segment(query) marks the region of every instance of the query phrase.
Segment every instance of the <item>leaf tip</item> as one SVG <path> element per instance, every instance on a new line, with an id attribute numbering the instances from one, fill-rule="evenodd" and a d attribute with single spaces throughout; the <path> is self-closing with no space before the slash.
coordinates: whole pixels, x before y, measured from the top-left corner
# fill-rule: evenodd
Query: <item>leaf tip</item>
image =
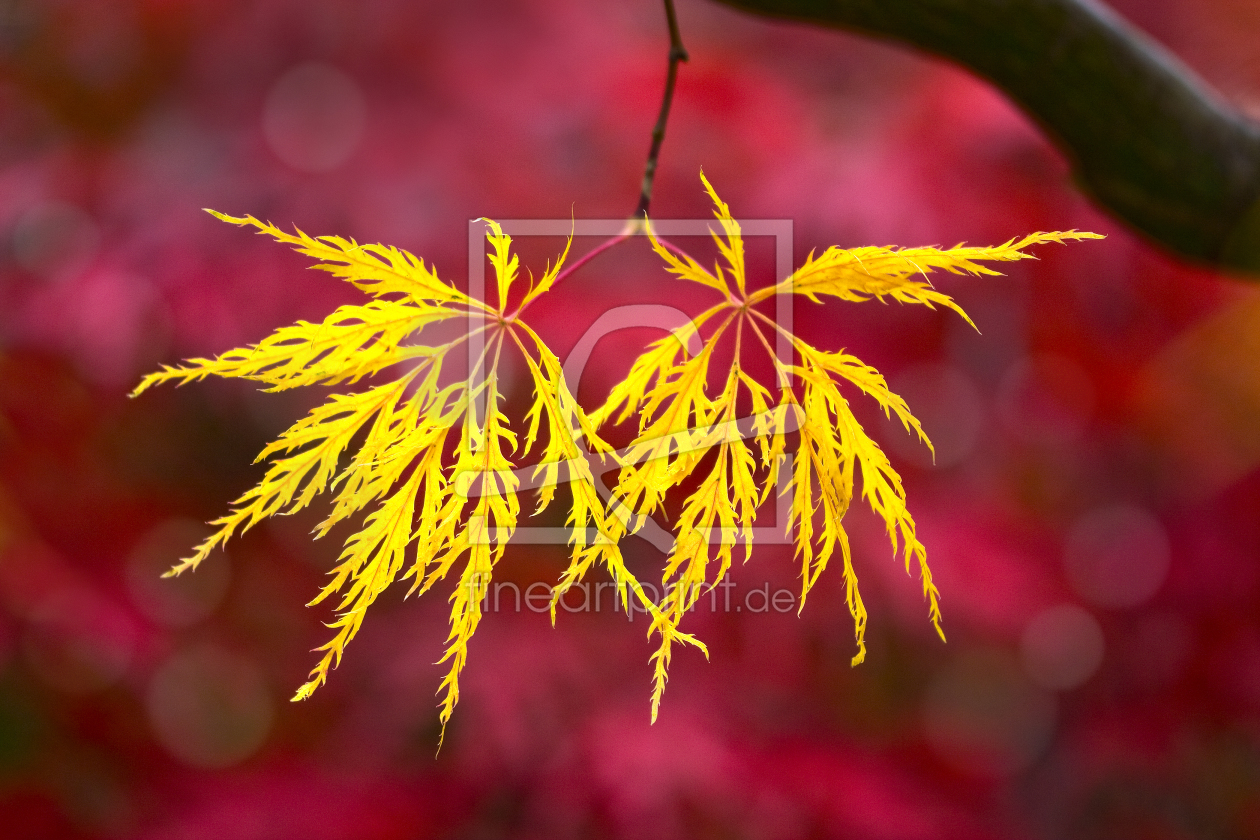
<path id="1" fill-rule="evenodd" d="M 290 699 L 290 702 L 299 702 L 307 699 L 312 696 L 316 688 L 317 682 L 313 680 L 301 686 Z"/>

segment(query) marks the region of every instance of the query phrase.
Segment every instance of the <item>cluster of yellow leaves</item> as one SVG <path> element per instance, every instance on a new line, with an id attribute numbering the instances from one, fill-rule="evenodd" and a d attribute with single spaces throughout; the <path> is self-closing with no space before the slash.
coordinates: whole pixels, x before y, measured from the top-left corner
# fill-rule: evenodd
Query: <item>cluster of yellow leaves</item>
<path id="1" fill-rule="evenodd" d="M 1037 234 L 996 248 L 827 250 L 776 285 L 748 292 L 740 227 L 705 179 L 724 236 L 713 235 L 723 260 L 710 272 L 652 235 L 652 245 L 675 276 L 720 292 L 723 300 L 644 352 L 601 408 L 587 414 L 569 389 L 557 357 L 519 315 L 557 280 L 569 247 L 508 311 L 520 264 L 499 224 L 487 221 L 498 304 L 476 301 L 439 277 L 419 259 L 395 248 L 283 231 L 254 217 L 215 216 L 285 242 L 372 297 L 365 305 L 341 307 L 321 323 L 297 322 L 253 345 L 149 374 L 132 395 L 163 382 L 186 383 L 212 375 L 257 380 L 273 391 L 314 384 L 352 383 L 401 363 L 410 363 L 397 378 L 355 393 L 333 395 L 261 451 L 271 464 L 261 482 L 241 496 L 207 539 L 169 573 L 193 569 L 217 547 L 267 517 L 306 508 L 321 491 L 332 493 L 332 511 L 315 531 L 322 537 L 336 524 L 362 513 L 362 527 L 348 538 L 331 579 L 311 604 L 338 595 L 335 635 L 294 700 L 308 697 L 337 665 L 375 599 L 400 577 L 422 595 L 459 565 L 443 662 L 451 663 L 440 688 L 443 726 L 458 700 L 460 675 L 492 575 L 520 519 L 518 463 L 547 435 L 535 473 L 539 513 L 551 503 L 560 482 L 570 483 L 570 561 L 553 593 L 552 607 L 596 565 L 607 569 L 627 610 L 632 597 L 651 619 L 649 635 L 657 635 L 651 717 L 656 718 L 674 642 L 704 646 L 678 626 L 703 591 L 726 575 L 739 542 L 750 555 L 755 513 L 777 485 L 793 428 L 799 435 L 788 488 L 804 599 L 838 546 L 861 660 L 866 618 L 842 521 L 861 479 L 862 498 L 885 521 L 893 548 L 918 564 L 932 622 L 940 629 L 938 598 L 898 474 L 855 418 L 838 386 L 851 383 L 928 442 L 917 420 L 876 370 L 842 352 L 821 351 L 785 332 L 795 358 L 777 359 L 766 336 L 781 328 L 755 307 L 781 293 L 859 301 L 875 298 L 962 310 L 927 282 L 928 270 L 993 275 L 981 262 L 1023 260 L 1030 245 L 1096 236 L 1077 232 Z M 707 471 L 683 503 L 663 575 L 666 596 L 655 604 L 624 564 L 618 543 L 664 506 L 668 492 L 691 477 L 704 463 Z M 523 358 L 535 388 L 522 447 L 501 407 L 500 359 L 509 343 Z M 773 388 L 758 382 L 741 367 L 743 344 L 757 342 L 770 354 L 778 373 Z M 603 423 L 638 417 L 638 434 L 628 448 L 616 453 L 597 433 Z M 710 362 L 721 338 L 734 335 L 734 362 L 712 397 Z M 597 493 L 590 457 L 610 459 L 621 472 L 608 504 Z M 442 344 L 419 341 L 425 328 L 453 318 L 479 325 Z M 469 370 L 450 376 L 451 352 L 479 334 L 484 348 Z M 742 395 L 753 416 L 736 416 Z"/>
<path id="2" fill-rule="evenodd" d="M 258 456 L 272 462 L 261 482 L 241 496 L 228 514 L 212 523 L 217 529 L 169 574 L 192 569 L 233 535 L 274 514 L 300 511 L 324 490 L 333 491 L 332 512 L 316 529 L 321 537 L 336 524 L 369 508 L 360 530 L 349 537 L 330 581 L 310 604 L 338 595 L 336 636 L 320 649 L 324 655 L 294 699 L 307 698 L 337 665 L 372 603 L 395 579 L 413 579 L 410 592 L 424 593 L 462 562 L 451 600 L 451 629 L 442 661 L 451 663 L 442 684 L 441 721 L 446 724 L 459 697 L 458 681 L 494 569 L 518 523 L 520 507 L 513 459 L 518 441 L 501 409 L 500 358 L 509 343 L 525 358 L 537 396 L 528 414 L 524 456 L 535 446 L 542 426 L 549 437 L 540 466 L 539 512 L 551 502 L 564 465 L 572 488 L 572 560 L 565 577 L 577 580 L 591 565 L 603 563 L 618 582 L 624 604 L 633 592 L 646 609 L 652 602 L 625 566 L 579 441 L 596 454 L 610 451 L 566 385 L 558 358 L 517 314 L 552 285 L 569 250 L 529 288 L 515 313 L 506 311 L 520 265 L 499 225 L 489 221 L 490 260 L 497 277 L 498 305 L 493 307 L 466 296 L 405 251 L 341 239 L 286 233 L 253 217 L 237 218 L 215 214 L 226 222 L 252 226 L 318 261 L 315 267 L 332 272 L 375 298 L 364 306 L 343 306 L 319 324 L 303 322 L 282 329 L 257 344 L 145 376 L 133 396 L 161 382 L 185 383 L 212 375 L 258 380 L 274 391 L 298 386 L 353 381 L 409 359 L 414 364 L 394 380 L 353 394 L 335 394 L 282 434 Z M 442 374 L 451 352 L 478 333 L 486 336 L 483 351 L 466 377 L 444 385 Z M 472 317 L 483 325 L 442 344 L 404 343 L 428 326 L 448 319 Z M 343 456 L 360 433 L 363 442 L 343 466 Z"/>
<path id="3" fill-rule="evenodd" d="M 676 627 L 704 590 L 717 584 L 730 568 L 734 546 L 743 542 L 745 562 L 750 556 L 755 513 L 776 486 L 788 450 L 787 433 L 795 427 L 798 439 L 787 490 L 791 495 L 790 522 L 801 567 L 801 604 L 839 547 L 848 608 L 855 622 L 856 665 L 864 659 L 865 612 L 843 522 L 860 479 L 861 497 L 885 523 L 892 548 L 917 565 L 931 621 L 942 638 L 939 598 L 900 478 L 881 448 L 861 428 L 839 386 L 845 382 L 872 398 L 930 448 L 930 441 L 902 398 L 890 391 L 882 374 L 849 354 L 818 349 L 783 329 L 756 307 L 780 294 L 803 295 L 815 303 L 826 297 L 850 301 L 881 300 L 951 309 L 972 323 L 952 299 L 934 289 L 926 276 L 934 268 L 957 274 L 999 274 L 981 263 L 1031 259 L 1024 249 L 1037 244 L 1101 237 L 1075 231 L 1036 234 L 992 248 L 829 248 L 775 285 L 748 292 L 741 227 L 701 173 L 723 235 L 712 233 L 721 257 L 712 272 L 651 235 L 652 245 L 673 275 L 719 292 L 723 299 L 680 330 L 650 346 L 591 419 L 603 423 L 616 413 L 618 422 L 638 416 L 638 434 L 622 467 L 613 498 L 642 517 L 659 510 L 669 490 L 689 479 L 703 463 L 707 469 L 684 502 L 662 578 L 664 598 L 656 618 L 660 644 L 654 655 L 653 719 L 667 679 L 672 642 L 685 637 Z M 776 395 L 740 367 L 744 343 L 760 344 L 776 366 Z M 711 361 L 720 338 L 734 333 L 734 359 L 715 397 L 710 396 Z M 778 332 L 793 349 L 793 360 L 779 359 L 768 338 Z M 714 324 L 695 355 L 687 353 L 697 333 Z M 741 423 L 736 411 L 742 392 L 753 413 Z"/>

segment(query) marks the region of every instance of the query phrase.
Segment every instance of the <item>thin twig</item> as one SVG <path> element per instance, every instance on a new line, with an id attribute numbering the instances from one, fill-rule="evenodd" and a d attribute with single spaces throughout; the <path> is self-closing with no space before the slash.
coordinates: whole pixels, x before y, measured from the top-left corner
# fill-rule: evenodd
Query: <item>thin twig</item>
<path id="1" fill-rule="evenodd" d="M 633 215 L 633 220 L 641 221 L 647 212 L 651 201 L 653 183 L 676 83 L 679 63 L 689 61 L 689 55 L 682 42 L 674 6 L 673 0 L 664 0 L 670 35 L 670 48 L 668 58 L 668 70 L 662 103 L 657 122 L 653 130 L 650 149 L 645 167 L 638 204 Z"/>
<path id="2" fill-rule="evenodd" d="M 558 274 L 553 282 L 553 286 L 557 284 L 604 251 L 629 238 L 630 233 L 621 233 L 605 241 L 576 261 Z"/>
<path id="3" fill-rule="evenodd" d="M 689 61 L 689 55 L 682 42 L 673 0 L 664 0 L 670 39 L 667 76 L 662 103 L 657 122 L 653 129 L 650 148 L 641 185 L 641 190 L 637 207 L 622 232 L 602 243 L 558 274 L 551 284 L 553 288 L 588 262 L 606 250 L 632 237 L 646 233 L 645 218 L 650 205 L 653 183 L 676 84 L 679 63 Z M 660 238 L 661 245 L 683 257 L 691 260 L 680 248 Z M 510 322 L 515 320 L 526 307 L 522 305 L 506 319 Z"/>
<path id="4" fill-rule="evenodd" d="M 634 234 L 628 224 L 626 230 L 611 238 L 606 240 L 563 270 L 552 280 L 552 289 L 587 263 L 608 249 L 630 238 Z M 532 302 L 532 300 L 523 303 L 505 319 L 509 322 L 514 322 Z"/>

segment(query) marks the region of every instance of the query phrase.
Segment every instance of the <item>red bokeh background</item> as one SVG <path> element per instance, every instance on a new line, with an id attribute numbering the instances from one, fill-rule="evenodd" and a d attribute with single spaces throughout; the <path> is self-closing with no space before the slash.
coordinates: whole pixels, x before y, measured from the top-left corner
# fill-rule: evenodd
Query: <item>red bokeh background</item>
<path id="1" fill-rule="evenodd" d="M 241 382 L 211 382 L 126 398 L 145 370 L 257 340 L 280 324 L 320 317 L 355 294 L 280 246 L 211 219 L 203 206 L 410 249 L 458 282 L 467 275 L 469 218 L 620 218 L 632 208 L 664 75 L 667 41 L 660 3 L 113 0 L 16 0 L 0 5 L 0 836 L 7 838 L 815 837 L 862 838 L 1191 838 L 1260 836 L 1260 353 L 1260 299 L 1248 283 L 1185 265 L 1131 235 L 1075 193 L 1065 161 L 1000 94 L 958 69 L 862 38 L 750 18 L 703 0 L 679 0 L 690 64 L 683 67 L 652 209 L 658 217 L 707 218 L 697 174 L 702 167 L 739 217 L 793 219 L 795 259 L 828 245 L 998 243 L 1034 230 L 1084 228 L 1109 234 L 1105 242 L 1046 247 L 1002 278 L 941 280 L 978 322 L 979 335 L 949 314 L 895 306 L 797 303 L 796 327 L 817 345 L 852 351 L 887 374 L 939 444 L 936 466 L 867 405 L 862 415 L 902 471 L 943 598 L 948 645 L 934 637 L 914 577 L 906 577 L 869 512 L 848 518 L 870 615 L 868 660 L 857 669 L 838 568 L 824 575 L 803 613 L 697 611 L 692 626 L 711 650 L 676 655 L 660 720 L 649 726 L 646 624 L 618 614 L 491 613 L 478 631 L 444 749 L 434 758 L 446 592 L 404 601 L 401 586 L 375 604 L 345 663 L 309 702 L 287 704 L 327 637 L 328 607 L 304 608 L 338 554 L 337 537 L 311 542 L 318 511 L 263 524 L 178 582 L 157 578 L 261 472 L 252 457 L 320 394 L 261 394 Z M 1116 4 L 1245 110 L 1260 104 L 1260 12 L 1245 0 L 1131 0 Z M 601 256 L 538 309 L 537 328 L 563 353 L 605 307 L 671 293 L 641 241 Z M 790 549 L 764 545 L 733 575 L 737 593 L 797 586 Z M 566 559 L 561 547 L 513 546 L 497 573 L 521 585 L 556 579 Z M 593 405 L 626 369 L 647 332 L 605 340 L 581 396 Z M 640 577 L 654 577 L 662 557 L 638 541 L 626 551 Z M 536 272 L 560 242 L 524 244 Z"/>

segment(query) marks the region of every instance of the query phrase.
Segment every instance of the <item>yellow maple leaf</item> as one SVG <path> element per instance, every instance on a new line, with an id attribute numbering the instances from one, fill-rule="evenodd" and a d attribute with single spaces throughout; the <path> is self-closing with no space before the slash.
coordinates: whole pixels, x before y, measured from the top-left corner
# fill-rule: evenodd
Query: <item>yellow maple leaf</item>
<path id="1" fill-rule="evenodd" d="M 497 277 L 497 306 L 473 299 L 439 278 L 420 260 L 400 249 L 285 231 L 251 217 L 237 218 L 213 214 L 229 223 L 251 226 L 317 260 L 316 267 L 345 279 L 375 299 L 361 306 L 343 306 L 319 324 L 303 322 L 282 328 L 256 344 L 146 375 L 132 396 L 162 382 L 186 383 L 212 375 L 257 380 L 273 391 L 307 385 L 353 382 L 407 360 L 413 364 L 392 381 L 352 394 L 336 393 L 266 447 L 258 457 L 272 462 L 260 483 L 242 495 L 228 514 L 215 521 L 216 531 L 167 574 L 193 569 L 214 549 L 270 515 L 300 511 L 325 489 L 333 494 L 332 512 L 316 530 L 321 537 L 336 523 L 367 510 L 360 529 L 348 538 L 330 581 L 310 604 L 339 595 L 334 636 L 294 700 L 306 698 L 326 680 L 360 627 L 370 605 L 394 580 L 413 578 L 412 592 L 424 593 L 459 565 L 459 580 L 451 596 L 451 627 L 442 661 L 451 663 L 443 680 L 440 719 L 444 728 L 459 697 L 459 679 L 494 570 L 519 520 L 519 480 L 514 472 L 517 438 L 501 408 L 500 361 L 505 347 L 524 356 L 535 389 L 522 456 L 534 446 L 544 426 L 548 440 L 539 466 L 539 512 L 551 502 L 564 467 L 571 486 L 571 557 L 561 585 L 572 585 L 593 565 L 604 565 L 612 575 L 624 605 L 633 596 L 647 613 L 657 615 L 656 607 L 624 565 L 616 541 L 623 528 L 613 526 L 594 485 L 587 454 L 611 452 L 565 383 L 557 356 L 518 315 L 556 280 L 568 250 L 531 286 L 514 312 L 507 311 L 511 287 L 518 278 L 518 260 L 499 224 L 487 220 L 491 263 Z M 466 379 L 446 383 L 441 374 L 451 352 L 479 333 L 485 346 Z M 472 315 L 483 325 L 445 343 L 405 343 L 431 324 Z M 359 433 L 363 441 L 346 464 L 345 455 Z"/>
<path id="2" fill-rule="evenodd" d="M 779 294 L 800 294 L 819 304 L 824 297 L 856 302 L 875 299 L 950 309 L 972 323 L 952 299 L 933 288 L 927 274 L 937 269 L 956 274 L 999 274 L 984 264 L 1032 258 L 1025 250 L 1036 244 L 1103 237 L 1078 231 L 1039 233 L 992 248 L 829 248 L 777 284 L 748 292 L 741 229 L 704 174 L 700 174 L 723 234 L 713 233 L 721 259 L 711 271 L 648 232 L 669 273 L 720 293 L 723 299 L 684 327 L 649 346 L 591 419 L 598 423 L 638 416 L 638 434 L 626 451 L 612 505 L 625 510 L 615 519 L 633 529 L 635 522 L 660 510 L 669 491 L 693 475 L 709 452 L 716 455 L 682 505 L 662 577 L 665 594 L 651 629 L 661 639 L 655 653 L 651 714 L 656 720 L 674 641 L 702 644 L 676 628 L 706 587 L 715 586 L 729 570 L 735 545 L 742 542 L 749 558 L 756 510 L 776 485 L 787 451 L 786 434 L 794 428 L 799 435 L 787 490 L 791 498 L 790 522 L 801 570 L 801 605 L 838 547 L 848 607 L 855 623 L 855 665 L 864 660 L 866 615 L 843 522 L 856 491 L 885 523 L 894 554 L 903 551 L 907 570 L 917 564 L 930 619 L 943 640 L 939 599 L 899 474 L 853 414 L 840 385 L 855 386 L 930 447 L 930 441 L 902 398 L 893 393 L 880 373 L 849 354 L 818 349 L 783 329 L 755 307 Z M 747 343 L 760 343 L 776 367 L 778 396 L 743 370 L 740 357 Z M 710 365 L 716 343 L 732 334 L 735 347 L 731 370 L 721 377 L 721 390 L 710 397 Z M 778 358 L 767 336 L 777 332 L 787 339 L 794 352 L 791 361 Z M 736 416 L 741 392 L 753 408 L 751 419 Z M 702 348 L 693 356 L 686 348 L 699 335 Z"/>

